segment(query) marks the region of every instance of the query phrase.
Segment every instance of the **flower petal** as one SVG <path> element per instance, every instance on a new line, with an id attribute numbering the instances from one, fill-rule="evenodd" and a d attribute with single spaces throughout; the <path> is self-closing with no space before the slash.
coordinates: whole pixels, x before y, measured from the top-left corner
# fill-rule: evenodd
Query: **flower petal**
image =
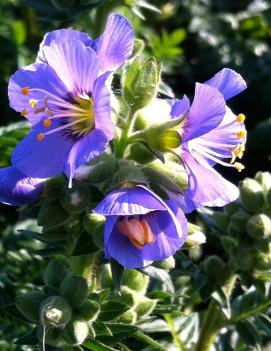
<path id="1" fill-rule="evenodd" d="M 185 94 L 183 98 L 184 99 L 178 100 L 174 99 L 170 99 L 174 101 L 174 104 L 172 105 L 171 114 L 172 117 L 179 117 L 187 113 L 190 107 L 190 103 L 189 100 Z"/>
<path id="2" fill-rule="evenodd" d="M 94 48 L 99 58 L 101 67 L 101 72 L 111 71 L 115 71 L 131 56 L 133 48 L 134 40 L 134 32 L 128 20 L 124 17 L 116 13 L 109 16 L 104 33 L 100 37 L 95 40 L 95 44 Z"/>
<path id="3" fill-rule="evenodd" d="M 34 110 L 44 107 L 44 99 L 46 96 L 46 91 L 58 97 L 65 98 L 67 94 L 67 90 L 64 84 L 60 80 L 52 68 L 45 64 L 32 64 L 16 71 L 9 81 L 8 91 L 10 106 L 18 112 L 26 111 L 27 113 L 25 116 L 33 126 L 34 125 L 39 122 L 45 116 L 40 113 L 36 114 Z M 37 100 L 37 104 L 34 109 L 28 104 L 31 99 Z M 29 94 L 22 94 L 22 88 L 29 88 Z M 31 91 L 31 89 L 41 89 L 45 91 L 43 92 Z"/>
<path id="4" fill-rule="evenodd" d="M 113 191 L 108 194 L 99 204 L 94 210 L 94 212 L 102 214 L 106 216 L 127 215 L 145 214 L 152 211 L 159 210 L 165 211 L 167 209 L 163 201 L 156 196 L 153 192 L 143 186 L 137 186 L 132 188 L 121 188 Z"/>
<path id="5" fill-rule="evenodd" d="M 218 89 L 223 95 L 225 99 L 226 100 L 227 100 L 236 95 L 240 93 L 247 88 L 247 86 L 242 76 L 233 70 L 228 68 L 224 68 L 216 74 L 209 80 L 204 83 L 209 85 Z"/>
<path id="6" fill-rule="evenodd" d="M 77 168 L 93 159 L 97 156 L 101 154 L 106 148 L 108 144 L 108 139 L 104 133 L 100 130 L 95 129 L 74 144 L 71 149 L 68 156 L 67 161 L 65 168 L 65 172 L 69 179 L 69 188 L 72 184 L 72 179 Z"/>
<path id="7" fill-rule="evenodd" d="M 46 179 L 31 178 L 27 177 L 14 167 L 8 167 L 0 169 L 0 202 L 10 205 L 17 206 L 35 201 L 38 197 L 42 188 L 42 184 Z"/>
<path id="8" fill-rule="evenodd" d="M 182 158 L 188 173 L 189 185 L 188 190 L 184 192 L 185 213 L 189 213 L 195 209 L 205 206 L 216 207 L 221 207 L 237 199 L 239 195 L 239 191 L 236 186 L 225 179 L 205 161 L 198 155 L 196 160 L 188 151 L 183 151 Z"/>
<path id="9" fill-rule="evenodd" d="M 100 69 L 98 57 L 93 49 L 86 47 L 83 43 L 78 40 L 73 40 L 67 41 L 58 39 L 51 42 L 49 46 L 44 46 L 44 55 L 48 63 L 56 72 L 58 76 L 70 92 L 81 94 L 87 94 L 92 93 L 94 85 Z"/>
<path id="10" fill-rule="evenodd" d="M 201 135 L 205 134 L 219 125 L 222 120 L 226 110 L 226 106 L 225 101 L 221 93 L 215 88 L 209 86 L 205 84 L 196 83 L 195 96 L 191 107 L 183 127 L 182 140 L 185 141 L 190 140 Z"/>
<path id="11" fill-rule="evenodd" d="M 68 42 L 72 40 L 78 40 L 82 42 L 86 47 L 93 47 L 94 43 L 94 42 L 89 36 L 87 33 L 81 32 L 76 30 L 68 29 L 62 29 L 58 30 L 52 31 L 46 34 L 45 35 L 42 42 L 41 42 L 38 54 L 36 61 L 37 62 L 47 63 L 46 56 L 45 58 L 44 51 L 44 47 L 46 46 L 50 46 L 50 45 L 53 40 L 60 39 L 65 41 Z"/>
<path id="12" fill-rule="evenodd" d="M 106 137 L 108 141 L 112 140 L 114 136 L 115 132 L 115 127 L 111 119 L 110 91 L 105 84 L 108 77 L 107 72 L 105 74 L 98 78 L 96 82 L 93 94 L 94 104 L 95 125 L 95 129 L 101 130 Z"/>
<path id="13" fill-rule="evenodd" d="M 64 171 L 64 166 L 70 150 L 73 144 L 72 140 L 68 139 L 66 135 L 59 132 L 53 133 L 45 136 L 43 141 L 37 141 L 37 135 L 46 131 L 47 130 L 40 124 L 33 128 L 30 132 L 15 148 L 12 157 L 12 162 L 15 167 L 25 174 L 31 177 L 36 177 L 43 178 L 52 177 Z"/>

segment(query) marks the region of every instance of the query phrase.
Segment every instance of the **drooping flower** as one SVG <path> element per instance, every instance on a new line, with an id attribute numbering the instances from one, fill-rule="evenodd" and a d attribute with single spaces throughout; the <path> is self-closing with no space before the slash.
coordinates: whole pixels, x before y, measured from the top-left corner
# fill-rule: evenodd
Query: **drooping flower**
<path id="1" fill-rule="evenodd" d="M 39 196 L 43 186 L 43 183 L 46 179 L 33 178 L 27 177 L 14 167 L 0 168 L 0 202 L 9 205 L 17 206 L 28 203 L 34 202 Z"/>
<path id="2" fill-rule="evenodd" d="M 171 117 L 185 116 L 179 130 L 182 142 L 180 149 L 180 154 L 189 177 L 188 184 L 188 190 L 184 192 L 185 211 L 190 213 L 193 209 L 205 206 L 222 206 L 236 199 L 239 194 L 237 187 L 222 177 L 213 167 L 218 164 L 228 167 L 236 168 L 239 172 L 245 167 L 235 159 L 241 158 L 245 149 L 246 133 L 244 122 L 245 117 L 243 114 L 235 115 L 226 105 L 226 100 L 238 94 L 246 88 L 246 84 L 240 75 L 234 71 L 229 69 L 224 69 L 219 72 L 210 80 L 203 84 L 197 83 L 196 86 L 194 99 L 191 107 L 186 96 L 181 100 L 171 102 L 172 107 L 171 112 Z M 231 162 L 226 162 L 227 158 Z"/>
<path id="3" fill-rule="evenodd" d="M 104 33 L 94 41 L 85 33 L 67 29 L 59 30 L 48 33 L 41 44 L 36 63 L 18 70 L 11 78 L 9 85 L 9 93 L 10 105 L 28 119 L 33 127 L 30 132 L 15 149 L 12 158 L 13 165 L 28 176 L 45 178 L 54 176 L 64 171 L 70 179 L 70 186 L 75 170 L 79 167 L 103 152 L 114 135 L 114 126 L 111 120 L 110 93 L 106 85 L 107 79 L 111 72 L 117 69 L 132 54 L 134 36 L 133 31 L 128 21 L 123 17 L 117 14 L 112 14 L 109 18 Z"/>
<path id="4" fill-rule="evenodd" d="M 107 195 L 104 199 L 93 211 L 106 216 L 106 221 L 104 235 L 105 254 L 107 258 L 113 258 L 126 268 L 139 268 L 147 265 L 157 260 L 162 260 L 174 254 L 183 244 L 185 240 L 187 232 L 187 223 L 183 212 L 172 201 L 167 204 L 156 195 L 144 186 L 139 185 L 131 187 L 124 187 L 113 191 Z"/>

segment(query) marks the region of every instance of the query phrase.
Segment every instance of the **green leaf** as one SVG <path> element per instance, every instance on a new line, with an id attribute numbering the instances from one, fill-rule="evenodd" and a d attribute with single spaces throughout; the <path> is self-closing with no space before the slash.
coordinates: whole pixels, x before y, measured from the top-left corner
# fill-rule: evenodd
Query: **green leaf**
<path id="1" fill-rule="evenodd" d="M 247 345 L 253 346 L 257 346 L 258 350 L 262 350 L 261 346 L 262 342 L 261 337 L 259 332 L 255 326 L 251 321 L 242 321 L 236 324 L 236 330 L 240 336 Z"/>
<path id="2" fill-rule="evenodd" d="M 60 226 L 65 223 L 70 219 L 70 214 L 66 211 L 63 208 L 60 204 L 58 200 L 50 200 L 45 202 L 44 202 L 39 212 L 38 217 L 38 225 L 46 227 L 56 227 Z"/>
<path id="3" fill-rule="evenodd" d="M 98 337 L 98 339 L 100 338 L 101 340 L 107 344 L 114 344 L 127 338 L 131 336 L 139 330 L 136 326 L 128 324 L 116 323 L 107 323 L 107 325 L 113 335 L 111 336 L 106 336 Z"/>
<path id="4" fill-rule="evenodd" d="M 90 254 L 98 251 L 98 249 L 96 245 L 94 243 L 91 236 L 86 232 L 85 231 L 81 233 L 79 238 L 78 239 L 72 252 L 72 256 L 78 256 L 88 254 Z"/>
<path id="5" fill-rule="evenodd" d="M 19 338 L 14 341 L 14 344 L 19 345 L 25 345 L 34 346 L 38 344 L 37 332 L 37 328 L 34 328 L 31 333 L 25 335 Z"/>
<path id="6" fill-rule="evenodd" d="M 159 280 L 164 283 L 165 286 L 169 292 L 173 292 L 174 291 L 174 287 L 170 276 L 167 272 L 161 269 L 154 267 L 150 265 L 150 266 L 145 267 L 138 270 L 145 274 L 151 277 L 152 278 Z"/>
<path id="7" fill-rule="evenodd" d="M 117 351 L 119 350 L 110 347 L 96 340 L 86 340 L 83 344 L 83 346 L 90 350 L 97 351 Z"/>
<path id="8" fill-rule="evenodd" d="M 29 322 L 17 309 L 15 305 L 16 304 L 10 304 L 6 305 L 1 305 L 0 307 L 0 311 L 6 313 L 13 318 L 14 318 L 23 322 L 25 322 L 29 323 Z"/>
<path id="9" fill-rule="evenodd" d="M 117 301 L 107 301 L 102 304 L 99 316 L 99 320 L 104 321 L 110 321 L 114 320 L 129 309 L 129 307 L 125 304 L 121 302 Z"/>
<path id="10" fill-rule="evenodd" d="M 97 337 L 101 335 L 109 336 L 113 336 L 113 335 L 110 329 L 106 324 L 107 323 L 102 322 L 98 320 L 92 324 L 92 325 L 95 331 L 95 333 Z"/>
<path id="11" fill-rule="evenodd" d="M 117 262 L 116 260 L 112 259 L 110 260 L 110 264 L 112 275 L 113 281 L 116 289 L 119 293 L 120 290 L 121 282 L 124 271 L 124 267 Z"/>

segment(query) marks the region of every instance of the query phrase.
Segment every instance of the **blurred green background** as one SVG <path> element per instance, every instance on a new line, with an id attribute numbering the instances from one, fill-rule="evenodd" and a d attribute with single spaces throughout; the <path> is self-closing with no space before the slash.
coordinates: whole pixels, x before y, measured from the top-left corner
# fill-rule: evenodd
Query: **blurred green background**
<path id="1" fill-rule="evenodd" d="M 9 165 L 11 153 L 17 142 L 24 134 L 23 130 L 12 129 L 7 132 L 6 128 L 12 123 L 22 121 L 22 117 L 9 107 L 7 91 L 9 78 L 18 68 L 33 62 L 36 56 L 39 44 L 46 32 L 59 28 L 70 27 L 84 31 L 96 38 L 101 32 L 109 12 L 118 11 L 129 18 L 136 32 L 136 36 L 144 40 L 146 46 L 143 55 L 148 56 L 153 55 L 163 63 L 164 94 L 181 96 L 185 93 L 192 97 L 195 81 L 204 82 L 224 66 L 237 70 L 246 80 L 249 89 L 228 103 L 235 113 L 244 113 L 247 117 L 248 145 L 244 160 L 246 168 L 241 174 L 230 170 L 220 170 L 226 177 L 236 183 L 245 176 L 253 176 L 257 170 L 271 170 L 271 103 L 270 99 L 271 83 L 271 0 L 178 0 L 174 1 L 158 0 L 24 0 L 0 0 L 0 109 L 1 113 L 0 126 L 0 167 Z M 39 263 L 33 269 L 26 269 L 29 259 L 26 252 L 22 252 L 20 239 L 10 239 L 10 234 L 15 235 L 16 228 L 11 227 L 17 219 L 17 213 L 15 209 L 0 205 L 0 226 L 2 242 L 0 246 L 0 305 L 13 297 L 9 289 L 19 277 L 23 288 L 30 280 L 34 282 L 39 271 Z M 12 340 L 14 331 L 10 325 L 11 330 L 4 329 L 5 338 Z M 5 257 L 7 250 L 14 252 L 13 256 Z M 7 281 L 7 274 L 14 277 L 14 281 Z M 5 350 L 1 340 L 2 336 L 0 331 L 0 349 Z M 14 350 L 8 346 L 7 350 Z"/>

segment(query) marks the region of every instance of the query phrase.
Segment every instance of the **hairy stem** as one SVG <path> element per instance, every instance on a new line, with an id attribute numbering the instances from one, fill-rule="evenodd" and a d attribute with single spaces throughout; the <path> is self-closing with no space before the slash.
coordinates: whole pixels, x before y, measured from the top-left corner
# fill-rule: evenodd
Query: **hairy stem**
<path id="1" fill-rule="evenodd" d="M 151 346 L 152 346 L 153 350 L 162 351 L 168 351 L 168 349 L 164 347 L 159 343 L 154 340 L 145 334 L 140 331 L 137 331 L 133 336 L 134 338 L 143 342 Z"/>
<path id="2" fill-rule="evenodd" d="M 183 351 L 187 350 L 186 349 L 181 340 L 178 332 L 175 327 L 174 321 L 170 314 L 165 314 L 164 317 L 167 323 L 173 338 L 175 346 L 180 350 Z"/>

